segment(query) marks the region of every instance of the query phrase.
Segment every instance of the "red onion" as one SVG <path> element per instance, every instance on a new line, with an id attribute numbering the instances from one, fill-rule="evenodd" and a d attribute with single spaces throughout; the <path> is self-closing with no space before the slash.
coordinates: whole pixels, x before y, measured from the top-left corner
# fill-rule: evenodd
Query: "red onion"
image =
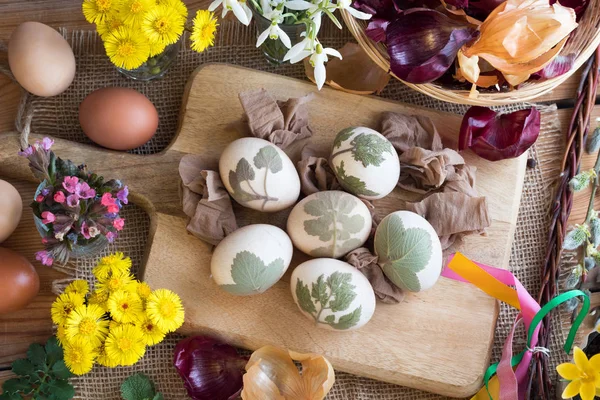
<path id="1" fill-rule="evenodd" d="M 195 400 L 232 400 L 238 397 L 243 385 L 243 377 L 247 360 L 239 355 L 235 348 L 210 337 L 198 336 L 184 339 L 177 344 L 174 354 L 174 364 L 185 385 L 187 391 L 190 397 Z"/>

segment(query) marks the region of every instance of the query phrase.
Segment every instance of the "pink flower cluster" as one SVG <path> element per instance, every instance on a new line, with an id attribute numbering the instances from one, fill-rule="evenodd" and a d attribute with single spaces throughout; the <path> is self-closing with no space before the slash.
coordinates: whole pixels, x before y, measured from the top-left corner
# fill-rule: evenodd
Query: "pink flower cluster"
<path id="1" fill-rule="evenodd" d="M 123 206 L 128 204 L 128 188 L 117 180 L 104 181 L 102 177 L 87 172 L 85 165 L 76 166 L 71 161 L 58 159 L 50 149 L 53 144 L 52 139 L 44 138 L 18 154 L 28 158 L 32 172 L 42 183 L 31 206 L 39 223 L 46 227 L 40 231 L 46 249 L 37 253 L 35 258 L 48 267 L 56 262 L 63 263 L 67 261 L 73 246 L 85 246 L 103 235 L 109 243 L 114 241 L 120 231 L 124 230 L 125 220 L 119 214 Z"/>

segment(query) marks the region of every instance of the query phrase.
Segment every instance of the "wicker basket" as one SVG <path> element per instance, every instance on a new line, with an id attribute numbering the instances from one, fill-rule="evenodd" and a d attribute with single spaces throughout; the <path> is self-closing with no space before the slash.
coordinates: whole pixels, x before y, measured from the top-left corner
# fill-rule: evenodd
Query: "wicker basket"
<path id="1" fill-rule="evenodd" d="M 600 0 L 591 0 L 586 11 L 565 47 L 561 50 L 561 54 L 576 54 L 575 64 L 571 71 L 558 77 L 542 81 L 532 81 L 521 84 L 519 88 L 515 90 L 498 92 L 480 90 L 478 97 L 469 97 L 470 92 L 466 90 L 454 90 L 435 83 L 423 84 L 413 84 L 400 80 L 405 84 L 413 89 L 437 99 L 448 102 L 463 104 L 486 106 L 501 105 L 532 100 L 551 91 L 565 81 L 578 69 L 584 64 L 600 44 Z M 368 22 L 356 19 L 347 12 L 343 11 L 343 18 L 348 28 L 361 46 L 374 62 L 393 76 L 398 79 L 390 70 L 390 62 L 385 44 L 373 42 L 364 32 Z"/>

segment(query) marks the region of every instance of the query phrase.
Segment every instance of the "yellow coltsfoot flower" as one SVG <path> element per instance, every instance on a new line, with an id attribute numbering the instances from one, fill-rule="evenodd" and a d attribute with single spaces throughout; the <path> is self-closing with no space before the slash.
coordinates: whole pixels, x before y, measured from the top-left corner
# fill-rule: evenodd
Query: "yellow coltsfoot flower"
<path id="1" fill-rule="evenodd" d="M 103 308 L 94 304 L 78 306 L 72 311 L 65 324 L 66 332 L 69 341 L 79 340 L 80 339 L 89 342 L 95 347 L 99 347 L 105 339 L 108 333 L 108 321 L 103 318 L 105 312 Z"/>
<path id="2" fill-rule="evenodd" d="M 115 10 L 118 2 L 117 0 L 84 0 L 82 4 L 82 10 L 85 18 L 88 22 L 93 23 L 100 24 L 104 22 L 104 21 L 111 12 Z"/>
<path id="3" fill-rule="evenodd" d="M 85 280 L 76 280 L 72 282 L 65 288 L 64 293 L 76 293 L 85 296 L 88 294 L 89 290 L 89 285 L 87 281 Z"/>
<path id="4" fill-rule="evenodd" d="M 164 46 L 175 43 L 178 41 L 184 29 L 184 24 L 185 20 L 178 14 L 176 10 L 163 6 L 157 6 L 146 13 L 142 22 L 141 27 L 142 31 L 149 40 L 151 44 L 158 44 Z"/>
<path id="5" fill-rule="evenodd" d="M 97 353 L 93 345 L 88 341 L 81 339 L 68 342 L 64 348 L 64 360 L 66 365 L 71 372 L 77 375 L 82 375 L 87 373 L 92 369 Z"/>
<path id="6" fill-rule="evenodd" d="M 122 290 L 120 290 L 111 294 L 107 303 L 107 306 L 113 319 L 117 322 L 125 324 L 126 323 L 133 323 L 143 318 L 144 312 L 142 302 L 138 295 L 134 293 Z"/>
<path id="7" fill-rule="evenodd" d="M 214 45 L 215 32 L 216 32 L 218 25 L 216 18 L 214 17 L 214 13 L 206 10 L 199 10 L 196 15 L 193 21 L 193 29 L 190 37 L 192 49 L 197 52 L 201 52 Z"/>
<path id="8" fill-rule="evenodd" d="M 145 353 L 145 344 L 141 330 L 137 326 L 131 325 L 124 325 L 111 329 L 105 343 L 106 354 L 108 358 L 109 362 L 116 363 L 126 366 L 135 364 Z"/>
<path id="9" fill-rule="evenodd" d="M 562 393 L 562 399 L 569 399 L 579 394 L 582 400 L 593 400 L 596 394 L 596 389 L 600 388 L 600 354 L 593 356 L 589 361 L 583 350 L 575 346 L 573 357 L 575 363 L 564 363 L 557 366 L 557 371 L 560 376 L 570 382 Z"/>
<path id="10" fill-rule="evenodd" d="M 53 323 L 60 326 L 64 324 L 71 313 L 75 308 L 84 304 L 84 296 L 77 293 L 63 293 L 55 300 L 51 308 L 51 316 Z"/>
<path id="11" fill-rule="evenodd" d="M 131 268 L 132 264 L 130 257 L 125 257 L 122 252 L 117 252 L 102 258 L 95 268 L 93 269 L 93 273 L 99 281 L 103 281 L 109 278 L 111 275 L 116 274 L 129 273 Z M 119 29 L 122 25 L 120 25 L 114 29 Z"/>
<path id="12" fill-rule="evenodd" d="M 166 289 L 156 289 L 149 297 L 146 304 L 146 311 L 149 318 L 159 329 L 165 332 L 172 332 L 178 329 L 184 322 L 184 310 L 179 296 L 171 291 Z"/>

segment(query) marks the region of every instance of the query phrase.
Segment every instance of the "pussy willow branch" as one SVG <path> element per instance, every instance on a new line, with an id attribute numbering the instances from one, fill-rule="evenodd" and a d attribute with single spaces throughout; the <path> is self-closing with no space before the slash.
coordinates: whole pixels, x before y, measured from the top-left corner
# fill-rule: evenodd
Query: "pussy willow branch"
<path id="1" fill-rule="evenodd" d="M 577 92 L 575 105 L 567 133 L 567 144 L 562 163 L 562 172 L 557 185 L 555 197 L 551 211 L 552 218 L 549 231 L 546 255 L 541 273 L 541 288 L 537 298 L 539 303 L 542 307 L 558 294 L 558 282 L 562 252 L 562 245 L 566 232 L 568 220 L 573 204 L 573 194 L 569 188 L 568 183 L 579 171 L 586 141 L 590 126 L 590 118 L 595 102 L 600 74 L 600 47 L 585 65 Z M 548 356 L 538 353 L 533 356 L 530 378 L 530 392 L 526 398 L 531 399 L 549 399 L 553 383 L 550 377 L 553 371 L 549 366 Z M 541 325 L 538 346 L 549 347 L 551 333 L 551 324 L 552 312 L 544 318 Z"/>

